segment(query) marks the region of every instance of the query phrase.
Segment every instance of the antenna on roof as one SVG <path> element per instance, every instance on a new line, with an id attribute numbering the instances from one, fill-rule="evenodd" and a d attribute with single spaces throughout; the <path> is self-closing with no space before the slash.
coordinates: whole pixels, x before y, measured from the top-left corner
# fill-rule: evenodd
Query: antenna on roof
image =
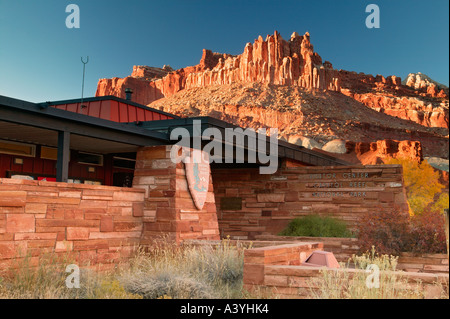
<path id="1" fill-rule="evenodd" d="M 80 107 L 83 108 L 86 106 L 84 105 L 83 104 L 84 92 L 84 88 L 85 72 L 85 67 L 86 65 L 89 61 L 89 56 L 87 56 L 87 58 L 86 63 L 83 59 L 83 57 L 81 57 L 81 61 L 83 64 L 83 72 L 82 87 L 82 91 Z"/>

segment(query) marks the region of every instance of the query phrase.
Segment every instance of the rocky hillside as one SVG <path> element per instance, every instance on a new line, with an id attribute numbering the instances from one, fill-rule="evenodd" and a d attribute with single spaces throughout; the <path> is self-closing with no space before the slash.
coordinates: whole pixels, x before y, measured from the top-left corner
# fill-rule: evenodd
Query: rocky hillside
<path id="1" fill-rule="evenodd" d="M 431 95 L 443 97 L 448 96 L 449 92 L 449 88 L 442 84 L 435 81 L 428 76 L 419 72 L 417 73 L 410 73 L 401 83 L 405 85 L 415 89 L 416 90 L 421 90 L 426 89 L 427 93 Z"/>
<path id="2" fill-rule="evenodd" d="M 308 32 L 303 37 L 294 32 L 289 40 L 285 40 L 276 32 L 264 40 L 261 36 L 253 42 L 246 45 L 243 54 L 236 56 L 204 50 L 199 64 L 173 71 L 169 66 L 161 69 L 135 65 L 131 76 L 124 78 L 103 79 L 99 81 L 96 96 L 113 95 L 125 98 L 125 88 L 133 88 L 133 101 L 183 116 L 207 115 L 235 123 L 244 127 L 278 127 L 282 138 L 309 148 L 322 148 L 332 140 L 350 141 L 354 143 L 375 143 L 380 140 L 419 141 L 424 155 L 448 159 L 448 144 L 449 104 L 448 89 L 423 76 L 411 75 L 403 83 L 398 76 L 385 77 L 334 69 L 331 63 L 323 60 L 313 49 Z"/>
<path id="3" fill-rule="evenodd" d="M 243 127 L 250 127 L 256 129 L 263 127 L 277 127 L 281 138 L 308 148 L 323 148 L 327 143 L 337 139 L 348 141 L 369 143 L 387 139 L 421 141 L 424 156 L 448 157 L 448 130 L 444 128 L 434 128 L 421 125 L 417 123 L 378 112 L 343 94 L 332 91 L 308 91 L 295 86 L 281 86 L 253 83 L 247 84 L 218 85 L 201 88 L 183 90 L 172 96 L 153 102 L 149 106 L 185 117 L 198 116 L 210 116 L 234 123 Z"/>

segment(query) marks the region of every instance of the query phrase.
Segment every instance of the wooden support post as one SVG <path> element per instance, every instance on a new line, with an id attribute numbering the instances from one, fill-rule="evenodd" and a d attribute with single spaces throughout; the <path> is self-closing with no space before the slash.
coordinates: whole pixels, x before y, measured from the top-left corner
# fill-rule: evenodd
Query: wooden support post
<path id="1" fill-rule="evenodd" d="M 70 157 L 70 133 L 66 131 L 58 131 L 58 140 L 57 163 L 57 171 L 56 178 L 57 182 L 67 182 L 68 178 L 69 165 Z"/>

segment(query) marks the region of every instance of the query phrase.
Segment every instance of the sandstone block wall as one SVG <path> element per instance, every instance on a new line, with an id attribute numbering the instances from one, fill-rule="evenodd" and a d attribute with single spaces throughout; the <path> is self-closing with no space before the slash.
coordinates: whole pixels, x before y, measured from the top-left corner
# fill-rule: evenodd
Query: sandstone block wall
<path id="1" fill-rule="evenodd" d="M 138 245 L 150 245 L 152 240 L 165 236 L 178 242 L 188 239 L 202 239 L 219 240 L 219 233 L 212 180 L 209 175 L 209 186 L 205 203 L 201 211 L 195 207 L 188 186 L 184 164 L 174 164 L 170 159 L 170 146 L 142 148 L 138 153 L 133 188 L 124 188 L 105 186 L 5 179 L 0 179 L 0 269 L 4 270 L 10 268 L 15 261 L 26 256 L 30 257 L 33 264 L 37 264 L 40 257 L 47 253 L 68 254 L 82 265 L 102 264 L 102 268 L 114 267 L 119 261 L 129 257 Z"/>
<path id="2" fill-rule="evenodd" d="M 294 218 L 316 213 L 332 216 L 346 221 L 350 228 L 354 227 L 361 216 L 372 210 L 377 210 L 398 208 L 407 211 L 407 205 L 406 194 L 403 186 L 402 167 L 398 165 L 375 165 L 371 166 L 313 167 L 288 167 L 280 169 L 275 175 L 260 175 L 258 169 L 236 169 L 232 170 L 216 169 L 212 171 L 219 223 L 222 237 L 228 235 L 236 239 L 253 239 L 256 235 L 269 234 L 278 234 Z"/>
<path id="3" fill-rule="evenodd" d="M 272 241 L 287 242 L 291 243 L 296 242 L 312 242 L 316 241 L 322 243 L 324 251 L 332 252 L 336 258 L 340 262 L 346 262 L 355 254 L 359 254 L 359 246 L 357 238 L 348 238 L 326 237 L 318 237 L 296 236 L 286 236 L 264 235 L 259 235 L 255 237 L 257 241 L 267 241 L 271 242 Z"/>
<path id="4" fill-rule="evenodd" d="M 262 247 L 244 250 L 244 283 L 249 289 L 254 285 L 264 285 L 271 281 L 270 277 L 266 278 L 265 266 L 270 265 L 299 265 L 306 260 L 313 251 L 318 250 L 323 250 L 323 244 L 316 242 L 307 242 L 303 243 L 286 244 Z"/>
<path id="5" fill-rule="evenodd" d="M 281 236 L 265 235 L 256 236 L 257 243 L 261 244 L 266 243 L 283 242 L 289 243 L 300 242 L 312 242 L 317 241 L 323 244 L 323 250 L 325 251 L 332 252 L 339 262 L 347 263 L 352 257 L 352 255 L 360 255 L 359 242 L 357 238 L 343 238 L 321 237 L 307 237 L 303 236 L 299 237 Z M 408 272 L 431 273 L 449 273 L 449 259 L 447 254 L 416 254 L 408 252 L 402 252 L 398 259 L 397 269 Z"/>
<path id="6" fill-rule="evenodd" d="M 138 152 L 133 187 L 145 189 L 144 218 L 144 225 L 142 243 L 147 244 L 163 234 L 178 242 L 188 239 L 219 239 L 219 233 L 215 201 L 211 176 L 206 201 L 202 209 L 198 210 L 195 206 L 188 188 L 184 163 L 174 164 L 170 158 L 171 146 L 157 146 L 143 148 Z"/>
<path id="7" fill-rule="evenodd" d="M 81 265 L 103 264 L 103 268 L 113 267 L 118 262 L 131 256 L 134 246 L 139 244 L 143 226 L 142 222 L 144 191 L 140 189 L 101 186 L 6 179 L 1 178 L 0 183 L 0 270 L 4 270 L 12 266 L 16 260 L 28 256 L 32 265 L 36 265 L 40 256 L 47 253 L 68 254 Z"/>

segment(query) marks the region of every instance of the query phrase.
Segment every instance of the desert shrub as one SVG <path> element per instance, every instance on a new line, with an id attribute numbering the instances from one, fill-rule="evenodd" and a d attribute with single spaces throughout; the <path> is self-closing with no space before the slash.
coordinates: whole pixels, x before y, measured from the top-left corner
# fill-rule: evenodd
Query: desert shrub
<path id="1" fill-rule="evenodd" d="M 387 211 L 383 210 L 370 212 L 361 218 L 357 227 L 357 236 L 359 240 L 360 252 L 369 251 L 373 247 L 382 254 L 397 255 L 406 249 L 409 238 L 409 234 L 410 220 L 409 215 L 399 210 L 394 209 Z"/>
<path id="2" fill-rule="evenodd" d="M 333 218 L 327 216 L 323 217 L 316 215 L 310 215 L 292 220 L 288 225 L 279 235 L 284 236 L 297 236 L 320 237 L 353 237 L 352 233 L 348 230 L 346 225 L 343 221 Z"/>
<path id="3" fill-rule="evenodd" d="M 122 277 L 121 280 L 124 284 L 126 290 L 131 292 L 131 293 L 140 295 L 145 299 L 172 299 L 205 299 L 216 298 L 217 296 L 212 288 L 203 281 L 188 274 L 179 272 L 170 266 L 169 268 L 155 272 L 139 272 L 127 277 Z"/>
<path id="4" fill-rule="evenodd" d="M 360 255 L 353 254 L 351 258 L 348 261 L 347 265 L 352 264 L 357 269 L 361 269 L 366 270 L 368 265 L 375 265 L 382 271 L 396 271 L 398 263 L 398 256 L 389 255 L 385 254 L 381 254 L 377 252 L 375 247 L 373 245 L 371 249 L 365 252 Z"/>
<path id="5" fill-rule="evenodd" d="M 444 217 L 440 212 L 426 211 L 419 215 L 409 216 L 399 210 L 394 210 L 383 211 L 383 210 L 371 212 L 362 217 L 357 227 L 357 236 L 359 240 L 360 252 L 364 252 L 370 250 L 373 245 L 379 253 L 394 255 L 398 255 L 402 252 L 429 253 L 446 253 L 446 241 L 444 225 Z"/>
<path id="6" fill-rule="evenodd" d="M 192 250 L 191 253 L 192 262 L 190 268 L 190 272 L 200 274 L 210 283 L 221 286 L 226 285 L 232 287 L 237 287 L 242 283 L 243 273 L 243 253 L 230 244 L 229 240 L 223 240 L 218 246 L 205 246 L 200 249 Z"/>
<path id="7" fill-rule="evenodd" d="M 241 249 L 230 244 L 229 240 L 224 240 L 216 245 L 178 245 L 164 242 L 159 246 L 155 246 L 147 252 L 141 251 L 132 261 L 129 270 L 121 274 L 119 279 L 127 291 L 141 295 L 145 298 L 222 298 L 238 298 L 242 297 L 243 273 L 243 253 Z"/>
<path id="8" fill-rule="evenodd" d="M 444 221 L 444 216 L 441 212 L 434 210 L 428 210 L 419 215 L 412 216 L 411 219 L 410 231 L 406 251 L 417 253 L 446 253 L 447 249 Z"/>
<path id="9" fill-rule="evenodd" d="M 0 275 L 0 298 L 23 299 L 136 299 L 146 298 L 167 299 L 176 298 L 181 299 L 236 298 L 256 298 L 269 296 L 264 291 L 248 293 L 243 290 L 243 252 L 246 247 L 232 244 L 230 240 L 225 239 L 215 244 L 186 244 L 180 245 L 168 240 L 163 240 L 150 249 L 139 249 L 134 257 L 127 263 L 110 272 L 97 272 L 92 270 L 81 268 L 79 289 L 68 289 L 65 280 L 69 274 L 65 270 L 67 264 L 76 264 L 76 260 L 66 259 L 62 260 L 57 256 L 51 254 L 47 257 L 40 258 L 39 265 L 33 265 L 34 259 L 29 256 L 17 261 L 13 271 L 8 277 Z"/>
<path id="10" fill-rule="evenodd" d="M 114 278 L 104 278 L 97 281 L 95 285 L 91 288 L 88 294 L 86 294 L 85 298 L 90 299 L 142 299 L 141 295 L 126 291 L 122 284 L 118 280 Z"/>

